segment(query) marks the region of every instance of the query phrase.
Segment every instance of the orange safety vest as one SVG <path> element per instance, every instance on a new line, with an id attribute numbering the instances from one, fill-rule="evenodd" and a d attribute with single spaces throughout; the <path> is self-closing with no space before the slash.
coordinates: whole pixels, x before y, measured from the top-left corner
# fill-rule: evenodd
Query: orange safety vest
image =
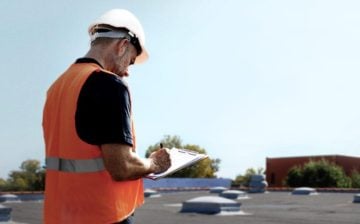
<path id="1" fill-rule="evenodd" d="M 46 153 L 46 161 L 47 165 L 46 178 L 44 208 L 44 223 L 49 224 L 80 224 L 84 223 L 89 224 L 107 224 L 121 221 L 131 215 L 135 209 L 144 203 L 143 183 L 142 179 L 116 182 L 111 177 L 108 171 L 105 170 L 102 158 L 101 150 L 99 146 L 89 144 L 81 140 L 77 134 L 75 124 L 75 116 L 78 97 L 81 89 L 88 77 L 95 71 L 102 71 L 116 75 L 104 70 L 96 64 L 92 63 L 80 63 L 71 65 L 67 71 L 58 78 L 48 91 L 43 114 L 43 125 Z"/>

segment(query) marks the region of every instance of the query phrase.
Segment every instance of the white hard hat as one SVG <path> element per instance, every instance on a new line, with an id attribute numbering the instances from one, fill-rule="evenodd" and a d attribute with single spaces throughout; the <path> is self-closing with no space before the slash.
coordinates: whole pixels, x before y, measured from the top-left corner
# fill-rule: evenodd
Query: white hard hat
<path id="1" fill-rule="evenodd" d="M 142 25 L 136 17 L 130 12 L 126 10 L 122 9 L 112 9 L 101 16 L 92 23 L 89 27 L 88 31 L 92 41 L 99 37 L 120 38 L 128 37 L 131 42 L 138 50 L 139 54 L 136 58 L 135 63 L 141 63 L 148 59 L 148 53 L 145 47 L 145 36 Z M 98 32 L 99 28 L 103 30 L 101 25 L 106 26 L 117 28 L 122 28 L 126 30 L 126 32 L 117 30 L 107 30 L 107 32 Z"/>

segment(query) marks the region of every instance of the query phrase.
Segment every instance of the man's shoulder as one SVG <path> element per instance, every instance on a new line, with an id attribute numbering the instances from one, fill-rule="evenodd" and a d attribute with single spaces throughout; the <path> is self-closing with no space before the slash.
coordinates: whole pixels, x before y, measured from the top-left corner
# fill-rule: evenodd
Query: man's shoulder
<path id="1" fill-rule="evenodd" d="M 102 103 L 99 101 L 110 102 L 114 102 L 115 105 L 116 102 L 126 100 L 130 96 L 130 92 L 126 84 L 119 78 L 113 75 L 103 71 L 97 70 L 92 73 L 87 79 L 83 85 L 81 89 L 79 97 L 79 101 L 83 101 L 83 100 L 87 101 L 98 100 L 97 102 Z"/>
<path id="2" fill-rule="evenodd" d="M 102 70 L 98 70 L 96 71 L 95 71 L 89 76 L 88 81 L 87 83 L 92 85 L 99 86 L 105 85 L 107 86 L 111 86 L 119 88 L 123 88 L 127 89 L 127 85 L 123 79 L 109 72 Z"/>

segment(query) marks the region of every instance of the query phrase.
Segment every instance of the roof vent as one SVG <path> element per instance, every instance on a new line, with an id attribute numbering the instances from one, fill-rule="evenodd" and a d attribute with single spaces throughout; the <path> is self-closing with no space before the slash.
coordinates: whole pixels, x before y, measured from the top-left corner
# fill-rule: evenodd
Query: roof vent
<path id="1" fill-rule="evenodd" d="M 150 189 L 145 189 L 144 192 L 144 197 L 148 198 L 161 197 L 160 193 L 157 192 L 157 191 Z"/>
<path id="2" fill-rule="evenodd" d="M 12 209 L 4 206 L 0 204 L 0 222 L 6 222 L 11 220 L 11 213 Z"/>
<path id="3" fill-rule="evenodd" d="M 238 199 L 246 199 L 248 198 L 247 194 L 243 191 L 235 190 L 226 190 L 228 191 L 223 191 L 219 196 L 226 198 L 235 200 Z"/>
<path id="4" fill-rule="evenodd" d="M 194 213 L 213 214 L 217 214 L 225 212 L 229 212 L 232 213 L 236 212 L 240 212 L 240 208 L 241 204 L 233 200 L 228 199 L 226 198 L 215 196 L 202 196 L 185 201 L 182 205 L 182 210 L 179 212 L 188 213 Z"/>
<path id="5" fill-rule="evenodd" d="M 11 194 L 3 194 L 5 195 L 1 195 L 0 198 L 0 202 L 16 201 L 20 201 L 20 199 L 17 195 Z"/>
<path id="6" fill-rule="evenodd" d="M 308 187 L 298 187 L 300 188 L 295 188 L 292 193 L 292 195 L 316 195 L 318 194 L 316 190 L 316 189 Z"/>
<path id="7" fill-rule="evenodd" d="M 226 190 L 228 190 L 228 188 L 223 187 L 219 186 L 218 187 L 214 187 L 210 188 L 210 193 L 214 193 L 219 194 Z"/>
<path id="8" fill-rule="evenodd" d="M 353 202 L 354 203 L 360 203 L 360 194 L 356 194 L 354 197 Z"/>
<path id="9" fill-rule="evenodd" d="M 268 185 L 267 181 L 265 179 L 265 175 L 260 175 L 260 174 L 258 175 L 251 175 L 250 179 L 249 188 L 249 193 L 265 193 Z"/>

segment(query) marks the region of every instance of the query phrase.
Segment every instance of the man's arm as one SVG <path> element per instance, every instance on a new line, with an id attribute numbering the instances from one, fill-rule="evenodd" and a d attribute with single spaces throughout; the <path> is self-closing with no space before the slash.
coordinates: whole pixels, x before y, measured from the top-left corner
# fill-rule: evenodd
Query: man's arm
<path id="1" fill-rule="evenodd" d="M 145 176 L 151 173 L 158 173 L 166 171 L 171 165 L 170 157 L 166 149 L 160 149 L 151 154 L 149 158 L 140 158 L 137 154 L 132 151 L 132 147 L 128 145 L 124 144 L 102 144 L 101 147 L 105 167 L 115 181 L 131 180 L 140 178 Z"/>

